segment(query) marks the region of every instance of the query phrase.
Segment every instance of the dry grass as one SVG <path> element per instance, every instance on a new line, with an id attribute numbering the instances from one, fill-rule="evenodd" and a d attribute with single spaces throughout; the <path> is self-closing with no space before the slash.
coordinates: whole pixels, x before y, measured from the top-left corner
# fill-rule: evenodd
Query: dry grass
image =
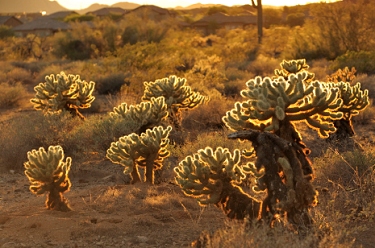
<path id="1" fill-rule="evenodd" d="M 27 94 L 25 87 L 20 83 L 14 84 L 15 85 L 11 85 L 8 83 L 0 83 L 0 109 L 3 108 L 12 108 L 20 106 L 20 102 Z"/>

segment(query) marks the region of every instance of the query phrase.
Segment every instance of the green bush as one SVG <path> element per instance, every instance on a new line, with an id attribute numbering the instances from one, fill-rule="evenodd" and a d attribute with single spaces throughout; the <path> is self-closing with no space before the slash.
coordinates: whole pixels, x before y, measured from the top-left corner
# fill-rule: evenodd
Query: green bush
<path id="1" fill-rule="evenodd" d="M 2 155 L 0 158 L 0 166 L 3 169 L 11 169 L 18 170 L 22 168 L 23 162 L 27 160 L 26 155 L 27 152 L 38 147 L 47 147 L 51 145 L 62 145 L 65 149 L 68 139 L 75 139 L 75 136 L 68 135 L 74 128 L 79 127 L 80 121 L 73 118 L 69 115 L 44 115 L 39 111 L 33 111 L 33 112 L 0 123 L 0 148 Z M 71 151 L 76 149 L 74 148 L 68 147 Z"/>
<path id="2" fill-rule="evenodd" d="M 96 91 L 100 94 L 113 94 L 118 93 L 123 85 L 129 85 L 129 82 L 125 81 L 125 79 L 130 75 L 123 72 L 119 72 L 117 73 L 116 73 L 101 77 L 96 80 Z"/>
<path id="3" fill-rule="evenodd" d="M 14 32 L 11 27 L 6 26 L 4 25 L 0 25 L 0 39 L 6 39 L 6 38 L 14 36 Z"/>
<path id="4" fill-rule="evenodd" d="M 331 70 L 335 71 L 341 68 L 349 67 L 350 68 L 355 67 L 358 73 L 362 73 L 373 74 L 375 71 L 375 51 L 361 51 L 357 52 L 353 51 L 349 51 L 344 54 L 336 58 L 331 66 Z"/>

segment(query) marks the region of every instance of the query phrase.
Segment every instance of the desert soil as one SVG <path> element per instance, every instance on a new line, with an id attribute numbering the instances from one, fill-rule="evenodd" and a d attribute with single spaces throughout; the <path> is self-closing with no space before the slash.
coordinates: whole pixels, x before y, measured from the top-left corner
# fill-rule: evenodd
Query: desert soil
<path id="1" fill-rule="evenodd" d="M 86 169 L 72 174 L 72 190 L 64 195 L 69 201 L 73 211 L 67 212 L 48 210 L 44 207 L 45 196 L 35 196 L 28 190 L 29 184 L 28 179 L 21 172 L 5 173 L 0 176 L 0 247 L 4 248 L 11 247 L 189 247 L 194 240 L 199 237 L 201 231 L 206 230 L 213 231 L 222 226 L 224 222 L 224 216 L 216 207 L 200 208 L 196 200 L 185 197 L 178 186 L 167 182 L 152 186 L 145 184 L 120 184 L 121 176 L 105 170 Z M 105 162 L 96 162 L 98 166 L 109 167 Z M 121 168 L 117 168 L 121 174 Z"/>

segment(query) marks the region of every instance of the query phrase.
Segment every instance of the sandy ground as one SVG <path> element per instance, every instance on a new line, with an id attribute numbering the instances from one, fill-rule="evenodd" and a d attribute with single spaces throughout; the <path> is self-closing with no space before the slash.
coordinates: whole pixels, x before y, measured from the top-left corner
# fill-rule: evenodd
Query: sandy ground
<path id="1" fill-rule="evenodd" d="M 199 237 L 202 230 L 215 230 L 223 225 L 225 215 L 213 206 L 208 208 L 201 208 L 194 199 L 185 197 L 178 186 L 168 183 L 163 183 L 153 186 L 141 183 L 132 185 L 119 185 L 115 182 L 116 178 L 112 174 L 103 172 L 99 173 L 93 172 L 83 176 L 72 176 L 72 190 L 64 195 L 69 201 L 73 211 L 63 212 L 48 210 L 44 207 L 45 196 L 35 196 L 28 190 L 29 184 L 27 177 L 20 173 L 9 173 L 0 175 L 0 247 L 140 247 L 189 247 L 192 241 Z"/>

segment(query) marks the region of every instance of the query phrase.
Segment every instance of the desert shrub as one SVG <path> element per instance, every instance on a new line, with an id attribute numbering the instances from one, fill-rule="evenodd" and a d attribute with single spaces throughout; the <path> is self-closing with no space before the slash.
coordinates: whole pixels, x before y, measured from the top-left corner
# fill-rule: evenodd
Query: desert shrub
<path id="1" fill-rule="evenodd" d="M 348 67 L 350 68 L 355 67 L 358 73 L 364 73 L 369 74 L 374 73 L 375 69 L 375 52 L 373 51 L 361 51 L 357 52 L 353 51 L 349 51 L 344 54 L 336 58 L 333 62 L 331 66 L 331 69 L 335 71 L 341 68 Z"/>
<path id="2" fill-rule="evenodd" d="M 329 150 L 322 157 L 314 159 L 314 164 L 316 164 L 317 177 L 319 178 L 320 184 L 328 192 L 328 197 L 323 198 L 323 200 L 329 202 L 336 216 L 335 219 L 339 218 L 341 224 L 348 227 L 353 225 L 353 220 L 368 220 L 374 218 L 372 213 L 374 209 L 375 195 L 374 187 L 375 185 L 375 173 L 374 162 L 375 158 L 373 150 L 367 150 L 363 151 L 359 149 L 342 153 L 335 150 Z"/>
<path id="3" fill-rule="evenodd" d="M 20 102 L 27 94 L 26 90 L 22 84 L 18 83 L 11 85 L 8 83 L 0 83 L 0 108 L 9 108 L 18 106 Z"/>
<path id="4" fill-rule="evenodd" d="M 130 26 L 126 27 L 122 35 L 122 40 L 123 44 L 128 44 L 133 45 L 137 43 L 139 39 L 138 34 L 138 29 L 134 26 Z"/>
<path id="5" fill-rule="evenodd" d="M 325 81 L 327 77 L 327 75 L 331 74 L 332 72 L 329 68 L 330 62 L 326 59 L 319 59 L 315 60 L 312 60 L 311 63 L 311 67 L 309 68 L 309 72 L 314 73 L 315 77 L 316 80 Z"/>
<path id="6" fill-rule="evenodd" d="M 279 26 L 275 27 L 272 27 L 268 29 L 264 30 L 264 34 L 262 39 L 262 43 L 258 48 L 255 55 L 253 60 L 255 60 L 256 56 L 262 55 L 266 57 L 275 58 L 284 57 L 281 55 L 285 52 L 286 46 L 290 40 L 289 40 L 292 28 L 290 28 L 286 26 Z"/>
<path id="7" fill-rule="evenodd" d="M 296 248 L 315 247 L 328 247 L 347 248 L 354 247 L 353 242 L 346 237 L 347 233 L 339 227 L 333 230 L 330 230 L 331 227 L 325 221 L 312 230 L 306 231 L 303 236 L 290 231 L 287 226 L 283 226 L 283 223 L 279 223 L 271 229 L 267 226 L 261 225 L 247 220 L 244 222 L 233 222 L 226 221 L 224 227 L 217 230 L 213 233 L 211 233 L 204 231 L 199 238 L 193 243 L 193 247 L 247 247 L 268 247 L 289 248 L 291 245 Z"/>
<path id="8" fill-rule="evenodd" d="M 272 8 L 265 8 L 263 9 L 264 23 L 264 27 L 268 29 L 269 28 L 273 26 L 280 26 L 282 23 L 282 12 L 280 9 Z"/>
<path id="9" fill-rule="evenodd" d="M 197 59 L 194 65 L 190 71 L 186 75 L 186 77 L 189 81 L 192 87 L 203 94 L 211 96 L 213 91 L 220 92 L 218 93 L 223 94 L 224 90 L 224 82 L 226 82 L 225 72 L 225 65 L 221 57 L 216 55 L 211 56 L 200 59 Z"/>
<path id="10" fill-rule="evenodd" d="M 25 37 L 14 37 L 9 45 L 9 52 L 11 52 L 11 58 L 18 60 L 23 60 L 34 59 L 39 60 L 47 57 L 52 48 L 50 42 L 50 38 L 40 37 L 34 34 L 29 34 Z"/>
<path id="11" fill-rule="evenodd" d="M 73 128 L 79 125 L 76 120 L 72 119 L 70 115 L 50 115 L 46 116 L 37 110 L 26 114 L 1 123 L 0 134 L 1 139 L 0 142 L 0 148 L 2 152 L 2 155 L 0 159 L 0 165 L 4 168 L 18 170 L 22 168 L 22 164 L 27 160 L 26 153 L 31 150 L 40 147 L 47 147 L 51 145 L 61 145 L 65 148 L 66 139 L 71 136 L 68 135 Z"/>
<path id="12" fill-rule="evenodd" d="M 182 125 L 185 130 L 192 133 L 198 133 L 204 131 L 220 129 L 223 127 L 223 123 L 221 119 L 225 114 L 228 108 L 233 105 L 233 101 L 228 99 L 224 101 L 222 97 L 217 97 L 211 99 L 209 103 L 203 104 L 200 107 L 188 112 L 187 113 L 183 112 Z"/>
<path id="13" fill-rule="evenodd" d="M 139 42 L 154 43 L 160 43 L 166 36 L 169 30 L 173 25 L 171 21 L 165 20 L 160 22 L 156 22 L 149 18 L 144 18 L 131 14 L 125 16 L 124 21 L 122 24 L 125 28 L 122 34 L 122 40 L 123 44 L 135 44 Z M 138 24 L 142 23 L 142 25 Z"/>
<path id="14" fill-rule="evenodd" d="M 32 76 L 30 72 L 24 69 L 15 67 L 17 68 L 14 68 L 10 71 L 7 74 L 7 79 L 9 83 L 13 84 L 17 82 L 25 83 L 26 84 L 30 84 L 32 81 Z"/>
<path id="15" fill-rule="evenodd" d="M 9 27 L 5 25 L 0 25 L 0 39 L 6 39 L 6 38 L 14 36 L 14 32 L 11 27 Z"/>
<path id="16" fill-rule="evenodd" d="M 302 26 L 304 24 L 305 20 L 305 14 L 303 13 L 292 13 L 288 15 L 287 14 L 286 20 L 286 24 L 291 27 L 298 26 Z"/>
<path id="17" fill-rule="evenodd" d="M 102 35 L 99 30 L 95 30 L 90 26 L 86 23 L 71 23 L 72 27 L 72 32 L 62 32 L 58 33 L 54 36 L 54 40 L 53 45 L 55 48 L 52 53 L 58 58 L 67 58 L 73 60 L 84 60 L 97 57 L 103 52 L 103 42 Z"/>
<path id="18" fill-rule="evenodd" d="M 65 16 L 64 22 L 82 22 L 93 21 L 95 17 L 96 16 L 94 16 L 90 14 L 86 15 L 72 14 L 70 15 L 66 17 Z"/>
<path id="19" fill-rule="evenodd" d="M 230 97 L 235 98 L 239 96 L 240 96 L 240 92 L 243 88 L 244 86 L 244 82 L 241 80 L 237 80 L 233 81 L 229 81 L 224 84 L 223 96 L 226 97 Z"/>
<path id="20" fill-rule="evenodd" d="M 105 76 L 99 78 L 95 80 L 96 84 L 96 91 L 100 94 L 114 94 L 119 92 L 124 84 L 129 85 L 129 83 L 124 80 L 130 75 L 123 72 L 117 72 L 119 73 L 112 74 Z"/>
<path id="21" fill-rule="evenodd" d="M 279 60 L 272 58 L 266 57 L 262 55 L 259 55 L 255 60 L 248 64 L 247 70 L 252 73 L 252 74 L 261 76 L 272 75 L 274 71 L 274 69 L 278 67 L 279 63 Z"/>
<path id="22" fill-rule="evenodd" d="M 374 36 L 373 27 L 373 17 L 374 6 L 368 3 L 350 2 L 347 3 L 339 2 L 335 4 L 326 3 L 313 5 L 310 11 L 311 18 L 305 20 L 305 23 L 301 29 L 297 27 L 293 29 L 293 34 L 289 35 L 292 39 L 288 42 L 286 51 L 289 55 L 284 57 L 288 59 L 297 58 L 306 58 L 307 60 L 321 58 L 333 59 L 349 51 L 371 50 L 374 45 L 372 41 Z M 340 65 L 335 70 L 347 66 L 351 67 L 355 65 Z"/>
<path id="23" fill-rule="evenodd" d="M 40 83 L 45 81 L 45 77 L 58 72 L 65 71 L 63 72 L 68 72 L 71 74 L 79 75 L 83 78 L 87 78 L 89 77 L 91 78 L 98 74 L 103 73 L 97 69 L 96 70 L 92 69 L 90 71 L 89 67 L 85 65 L 91 62 L 77 61 L 59 60 L 53 61 L 52 61 L 47 63 L 41 67 L 39 72 L 35 74 L 35 83 Z M 90 63 L 94 64 L 96 63 L 92 62 Z"/>
<path id="24" fill-rule="evenodd" d="M 370 104 L 362 111 L 360 111 L 358 115 L 353 117 L 353 123 L 356 124 L 366 125 L 372 123 L 373 119 L 374 121 L 375 113 L 375 108 L 372 104 L 372 101 L 370 101 Z"/>
<path id="25" fill-rule="evenodd" d="M 130 122 L 124 119 L 118 119 L 114 120 L 110 115 L 100 116 L 96 115 L 92 115 L 87 118 L 85 122 L 75 126 L 71 131 L 69 136 L 67 136 L 64 142 L 64 146 L 69 154 L 86 154 L 92 152 L 96 152 L 104 157 L 106 151 L 112 142 L 114 142 L 123 136 L 134 132 L 139 125 L 136 123 Z"/>
<path id="26" fill-rule="evenodd" d="M 171 157 L 177 157 L 179 162 L 180 161 L 187 156 L 194 153 L 203 147 L 219 147 L 228 148 L 229 150 L 240 149 L 244 150 L 249 148 L 249 142 L 245 141 L 241 143 L 235 140 L 228 140 L 227 135 L 231 132 L 226 128 L 216 130 L 212 131 L 202 131 L 198 133 L 187 133 L 187 142 L 182 146 L 171 146 L 170 149 L 171 153 Z M 175 163 L 174 167 L 177 165 Z"/>
<path id="27" fill-rule="evenodd" d="M 29 72 L 31 75 L 38 74 L 42 69 L 51 64 L 50 62 L 44 61 L 34 61 L 30 62 L 24 61 L 12 61 L 11 64 L 16 67 L 21 68 Z"/>

